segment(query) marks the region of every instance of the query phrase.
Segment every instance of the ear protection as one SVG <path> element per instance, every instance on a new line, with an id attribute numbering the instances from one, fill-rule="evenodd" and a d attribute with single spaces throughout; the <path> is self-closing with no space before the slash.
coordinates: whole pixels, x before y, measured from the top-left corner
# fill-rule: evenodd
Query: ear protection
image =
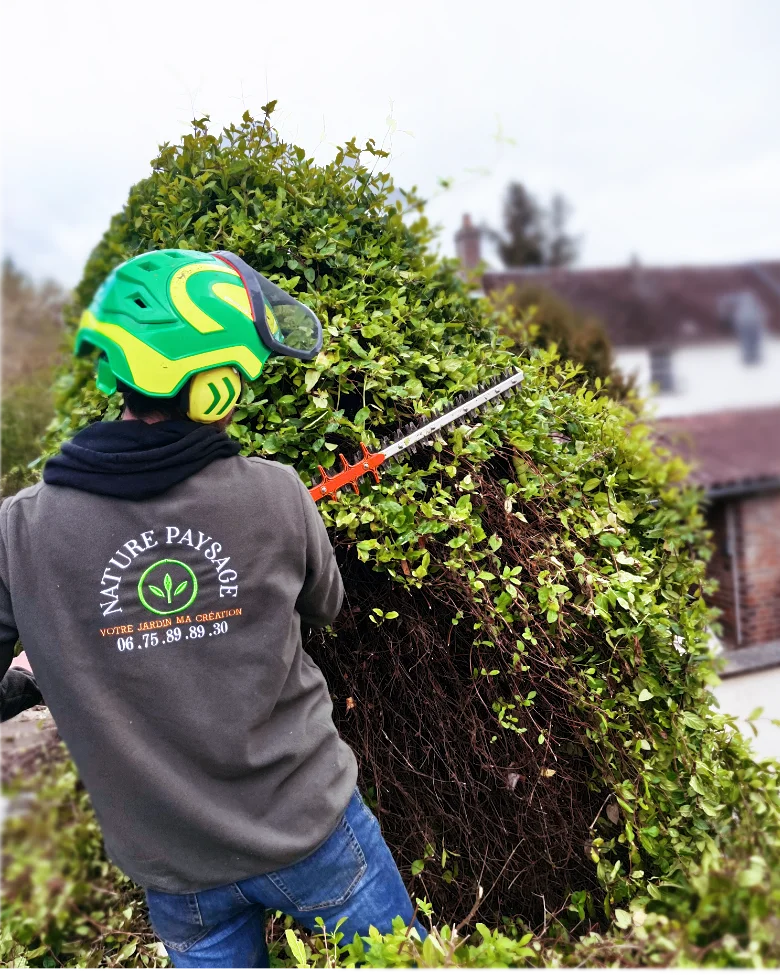
<path id="1" fill-rule="evenodd" d="M 186 413 L 191 420 L 206 424 L 215 422 L 225 417 L 238 401 L 241 393 L 241 378 L 238 370 L 231 366 L 220 366 L 197 373 L 184 388 L 182 392 L 185 402 Z"/>

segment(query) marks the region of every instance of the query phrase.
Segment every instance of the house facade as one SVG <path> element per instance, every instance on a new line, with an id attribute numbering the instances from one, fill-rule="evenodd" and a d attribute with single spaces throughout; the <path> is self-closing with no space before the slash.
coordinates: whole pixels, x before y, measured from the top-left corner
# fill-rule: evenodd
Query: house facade
<path id="1" fill-rule="evenodd" d="M 592 314 L 603 323 L 613 347 L 617 367 L 627 376 L 635 376 L 637 389 L 652 403 L 656 417 L 684 417 L 703 413 L 780 405 L 780 261 L 750 262 L 732 265 L 651 268 L 633 262 L 623 267 L 602 269 L 513 268 L 501 270 L 486 269 L 480 277 L 483 292 L 496 295 L 531 284 L 543 286 L 582 312 Z M 466 215 L 455 241 L 460 264 L 469 272 L 479 268 L 481 259 L 481 231 Z"/>
<path id="2" fill-rule="evenodd" d="M 692 464 L 692 477 L 705 492 L 707 521 L 712 533 L 713 554 L 707 571 L 719 584 L 710 602 L 720 610 L 721 651 L 725 661 L 721 684 L 714 692 L 724 712 L 737 716 L 748 740 L 757 735 L 755 747 L 766 758 L 780 758 L 780 727 L 772 723 L 780 719 L 780 406 L 716 412 L 659 420 L 656 426 L 660 441 Z"/>
<path id="3" fill-rule="evenodd" d="M 655 416 L 657 438 L 692 464 L 692 478 L 704 491 L 714 550 L 709 572 L 720 584 L 713 602 L 721 612 L 722 648 L 726 661 L 723 684 L 717 695 L 725 709 L 746 718 L 760 704 L 768 707 L 759 747 L 765 754 L 780 756 L 780 731 L 769 723 L 769 717 L 780 719 L 780 566 L 780 260 L 729 265 L 650 268 L 634 262 L 622 268 L 594 269 L 509 268 L 480 270 L 481 291 L 496 297 L 529 284 L 545 287 L 581 312 L 598 317 L 612 342 L 616 364 L 647 399 Z M 462 267 L 473 274 L 480 268 L 480 231 L 467 218 L 455 239 Z"/>
<path id="4" fill-rule="evenodd" d="M 709 572 L 720 584 L 713 601 L 720 610 L 724 645 L 735 653 L 750 649 L 750 654 L 776 643 L 780 661 L 780 406 L 747 410 L 714 412 L 679 418 L 668 418 L 657 423 L 656 430 L 661 443 L 686 459 L 692 465 L 692 477 L 705 492 L 709 525 L 713 531 L 714 551 Z"/>
<path id="5" fill-rule="evenodd" d="M 635 264 L 624 268 L 591 270 L 525 269 L 486 272 L 483 277 L 484 291 L 495 294 L 530 283 L 544 286 L 580 310 L 594 315 L 604 324 L 613 346 L 616 364 L 625 376 L 634 376 L 638 390 L 652 402 L 657 417 L 688 416 L 706 412 L 780 405 L 780 261 L 728 266 L 668 268 L 645 268 Z"/>

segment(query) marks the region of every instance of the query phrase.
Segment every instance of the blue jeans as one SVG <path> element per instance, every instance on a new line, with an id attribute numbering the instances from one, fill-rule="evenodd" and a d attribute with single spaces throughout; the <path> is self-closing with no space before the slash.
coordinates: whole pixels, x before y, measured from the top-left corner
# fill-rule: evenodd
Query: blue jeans
<path id="1" fill-rule="evenodd" d="M 341 917 L 348 917 L 339 930 L 344 933 L 341 946 L 351 942 L 355 933 L 366 937 L 372 924 L 382 933 L 392 931 L 392 920 L 398 915 L 409 925 L 413 915 L 412 904 L 391 854 L 381 834 L 379 824 L 356 790 L 339 825 L 326 841 L 304 860 L 275 872 L 192 894 L 168 894 L 149 889 L 146 893 L 152 925 L 159 939 L 164 943 L 175 966 L 190 968 L 268 968 L 269 960 L 265 940 L 265 914 L 267 910 L 285 912 L 307 929 L 315 929 L 315 918 L 322 917 L 327 931 L 332 933 Z M 414 924 L 423 939 L 427 933 L 418 922 Z"/>

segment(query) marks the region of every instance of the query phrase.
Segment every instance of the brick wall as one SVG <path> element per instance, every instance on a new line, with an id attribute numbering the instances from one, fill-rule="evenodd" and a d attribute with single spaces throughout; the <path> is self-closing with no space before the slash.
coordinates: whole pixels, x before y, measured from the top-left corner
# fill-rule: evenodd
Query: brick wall
<path id="1" fill-rule="evenodd" d="M 719 581 L 719 591 L 712 601 L 722 612 L 721 620 L 727 645 L 737 647 L 736 606 L 731 560 L 736 559 L 738 568 L 742 647 L 780 639 L 780 491 L 735 499 L 713 504 L 708 514 L 708 521 L 714 533 L 714 551 L 710 566 L 710 574 Z M 728 508 L 732 509 L 736 533 L 736 553 L 729 553 Z"/>
<path id="2" fill-rule="evenodd" d="M 743 638 L 743 644 L 760 643 L 780 638 L 780 491 L 769 494 L 751 496 L 740 501 L 742 529 L 741 548 L 741 563 Z"/>

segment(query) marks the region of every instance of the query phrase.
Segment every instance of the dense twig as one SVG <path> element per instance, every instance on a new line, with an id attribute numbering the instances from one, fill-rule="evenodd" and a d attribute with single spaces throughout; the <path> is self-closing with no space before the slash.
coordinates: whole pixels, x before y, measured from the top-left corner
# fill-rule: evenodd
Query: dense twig
<path id="1" fill-rule="evenodd" d="M 348 596 L 335 636 L 310 638 L 308 649 L 324 670 L 332 693 L 336 723 L 358 757 L 363 789 L 376 789 L 377 811 L 385 836 L 417 894 L 422 886 L 441 918 L 455 918 L 470 908 L 477 877 L 486 891 L 477 916 L 490 922 L 505 914 L 544 924 L 537 892 L 544 891 L 549 914 L 561 907 L 569 891 L 598 888 L 588 849 L 592 826 L 604 802 L 604 793 L 592 790 L 593 767 L 582 717 L 576 708 L 578 691 L 560 661 L 573 653 L 572 641 L 587 642 L 586 621 L 567 634 L 567 649 L 524 608 L 525 594 L 519 594 L 512 612 L 530 627 L 537 644 L 527 643 L 517 665 L 516 628 L 496 626 L 489 606 L 479 602 L 468 581 L 446 571 L 422 590 L 408 589 L 358 561 L 354 549 L 346 545 L 337 547 Z M 503 491 L 486 474 L 478 474 L 484 526 L 503 537 L 502 561 L 523 568 L 523 580 L 534 580 L 544 565 L 543 556 L 553 529 L 546 519 L 527 506 L 525 523 L 505 511 Z M 518 731 L 498 721 L 493 702 L 514 703 Z M 399 618 L 376 625 L 369 618 L 373 607 L 398 611 Z M 426 870 L 411 879 L 411 863 L 424 858 Z M 445 875 L 441 849 L 458 856 L 447 863 L 453 874 Z M 428 540 L 433 562 L 445 559 Z M 425 857 L 426 844 L 432 845 L 436 855 Z M 534 691 L 532 705 L 520 705 Z"/>

